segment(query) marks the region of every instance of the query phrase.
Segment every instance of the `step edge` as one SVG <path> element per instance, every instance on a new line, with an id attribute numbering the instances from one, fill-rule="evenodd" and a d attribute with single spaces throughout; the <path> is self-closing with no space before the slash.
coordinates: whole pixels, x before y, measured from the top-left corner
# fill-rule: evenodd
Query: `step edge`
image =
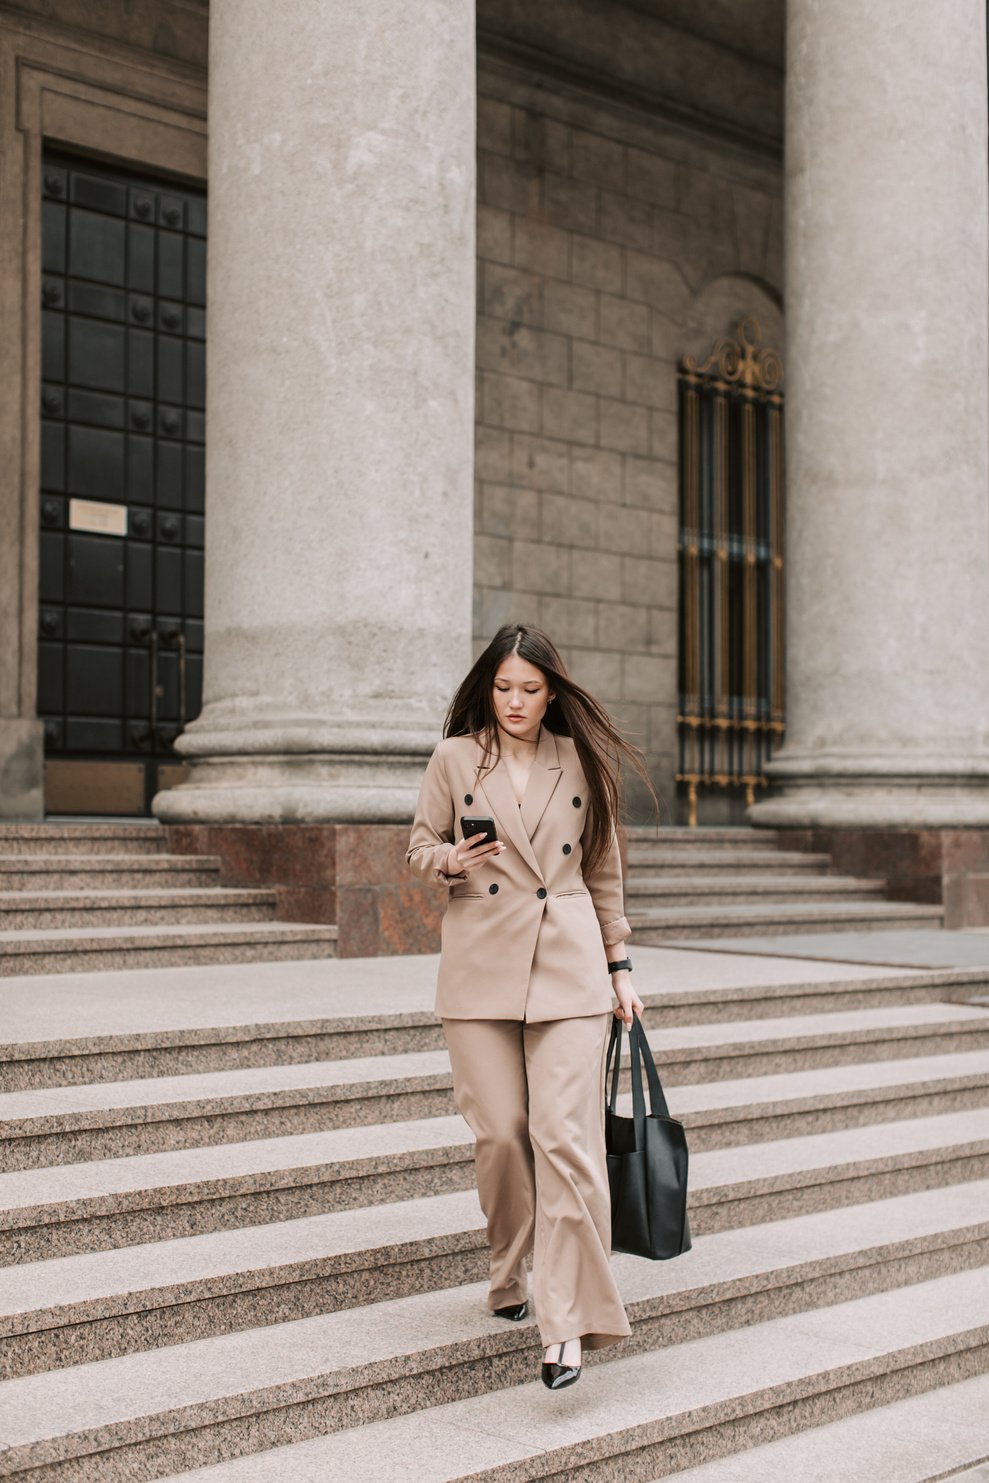
<path id="1" fill-rule="evenodd" d="M 888 1378 L 892 1373 L 989 1345 L 989 1325 L 982 1325 L 886 1348 L 881 1352 L 778 1381 L 774 1384 L 655 1419 L 649 1418 L 611 1432 L 539 1451 L 539 1463 L 554 1465 L 591 1444 L 596 1461 L 602 1460 L 601 1444 L 607 1438 L 614 1457 L 626 1452 L 633 1437 L 640 1447 L 644 1442 L 661 1442 L 683 1433 L 723 1425 L 744 1415 L 764 1411 L 873 1379 Z M 8 1446 L 3 1457 L 13 1472 L 54 1465 L 199 1428 L 245 1420 L 260 1413 L 344 1393 L 356 1387 L 342 1383 L 346 1372 L 334 1371 L 278 1382 L 229 1396 L 213 1397 L 48 1438 Z M 377 1381 L 426 1375 L 437 1369 L 435 1352 L 422 1351 L 418 1357 L 435 1361 L 411 1371 L 394 1362 Z M 525 1347 L 523 1334 L 502 1334 L 501 1348 L 515 1350 Z M 464 1361 L 463 1346 L 449 1346 L 449 1352 Z"/>
<path id="2" fill-rule="evenodd" d="M 379 1174 L 474 1162 L 474 1142 L 468 1139 L 461 1143 L 439 1142 L 410 1150 L 296 1164 L 223 1176 L 208 1176 L 179 1183 L 147 1184 L 106 1193 L 68 1196 L 45 1203 L 0 1207 L 0 1232 L 58 1226 L 90 1218 L 112 1217 L 137 1211 L 206 1202 L 279 1189 L 372 1178 Z M 795 1191 L 801 1189 L 949 1162 L 980 1160 L 989 1154 L 989 1140 L 986 1136 L 823 1164 L 746 1179 L 691 1186 L 692 1206 L 697 1207 Z M 39 1177 L 51 1170 L 77 1167 L 64 1165 L 25 1171 Z M 796 1144 L 799 1139 L 785 1139 L 786 1144 Z M 709 1152 L 722 1155 L 726 1148 Z M 233 1144 L 218 1147 L 231 1148 L 244 1146 Z M 151 1157 L 168 1158 L 168 1153 Z"/>
<path id="3" fill-rule="evenodd" d="M 453 1091 L 452 1073 L 443 1071 L 398 1078 L 383 1076 L 380 1081 L 329 1082 L 249 1092 L 216 1093 L 197 1098 L 128 1103 L 119 1107 L 85 1109 L 78 1112 L 42 1113 L 0 1121 L 0 1140 L 19 1141 L 76 1132 L 142 1127 L 299 1107 L 315 1107 L 362 1101 L 368 1097 L 399 1096 L 435 1091 Z M 757 1117 L 782 1118 L 799 1113 L 832 1111 L 848 1107 L 867 1106 L 989 1087 L 989 1062 L 985 1071 L 910 1078 L 876 1087 L 848 1088 L 833 1092 L 746 1102 L 678 1113 L 686 1129 L 715 1126 L 727 1121 L 750 1121 Z M 716 1083 L 678 1083 L 673 1102 L 684 1088 Z M 909 1070 L 912 1063 L 905 1059 L 902 1069 Z M 875 1063 L 852 1063 L 867 1066 Z"/>
<path id="4" fill-rule="evenodd" d="M 50 1041 L 21 1041 L 0 1043 L 0 1064 L 90 1055 L 216 1044 L 241 1044 L 248 1041 L 381 1030 L 429 1027 L 440 1028 L 442 1021 L 427 1009 L 402 1012 L 372 1012 L 366 1016 L 311 1020 L 301 1019 L 196 1027 L 170 1027 L 159 1030 L 123 1032 L 96 1037 L 70 1036 Z M 931 988 L 960 989 L 989 986 L 989 965 L 983 969 L 932 969 L 919 972 L 907 971 L 873 979 L 829 980 L 682 991 L 642 993 L 646 1009 L 679 1008 L 733 1002 L 752 1002 Z M 930 1001 L 967 1005 L 968 1000 L 947 999 Z M 840 1003 L 835 1012 L 850 1012 Z M 332 931 L 331 927 L 315 927 L 320 931 Z"/>
<path id="5" fill-rule="evenodd" d="M 428 1246 L 430 1255 L 448 1255 L 472 1249 L 486 1250 L 485 1219 L 479 1210 L 475 1226 L 360 1249 L 304 1258 L 268 1267 L 247 1267 L 168 1283 L 107 1293 L 69 1303 L 49 1304 L 0 1316 L 0 1340 L 11 1340 L 26 1334 L 95 1321 L 110 1320 L 157 1308 L 181 1307 L 186 1304 L 268 1289 L 371 1268 L 399 1266 L 422 1259 L 415 1248 Z M 989 1218 L 919 1234 L 915 1233 L 840 1252 L 761 1265 L 735 1275 L 627 1301 L 626 1307 L 642 1318 L 684 1311 L 699 1303 L 730 1301 L 737 1297 L 794 1286 L 819 1277 L 835 1276 L 930 1253 L 989 1241 Z M 446 1294 L 454 1287 L 429 1289 L 432 1294 Z"/>

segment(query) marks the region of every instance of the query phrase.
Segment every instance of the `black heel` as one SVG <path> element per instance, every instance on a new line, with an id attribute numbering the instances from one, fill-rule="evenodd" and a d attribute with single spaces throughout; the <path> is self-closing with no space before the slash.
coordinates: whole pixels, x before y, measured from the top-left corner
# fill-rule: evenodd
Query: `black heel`
<path id="1" fill-rule="evenodd" d="M 523 1300 L 520 1304 L 509 1305 L 493 1309 L 493 1315 L 514 1322 L 519 1322 L 527 1316 L 528 1312 L 527 1301 Z"/>
<path id="2" fill-rule="evenodd" d="M 580 1378 L 581 1366 L 564 1365 L 563 1358 L 565 1343 L 559 1345 L 559 1362 L 542 1362 L 541 1375 L 543 1383 L 552 1390 L 559 1390 L 574 1383 Z"/>

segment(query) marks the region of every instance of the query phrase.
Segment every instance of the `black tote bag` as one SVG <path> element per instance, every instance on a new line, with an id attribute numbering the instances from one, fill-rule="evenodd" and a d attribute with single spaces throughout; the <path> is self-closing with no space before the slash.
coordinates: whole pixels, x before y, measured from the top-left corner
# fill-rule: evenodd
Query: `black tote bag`
<path id="1" fill-rule="evenodd" d="M 605 1116 L 607 1162 L 612 1212 L 612 1250 L 663 1261 L 688 1251 L 692 1247 L 687 1214 L 688 1149 L 683 1124 L 671 1117 L 649 1046 L 639 1016 L 635 1016 L 629 1033 L 633 1107 L 633 1117 L 619 1116 L 616 1111 L 621 1058 L 622 1024 L 614 1019 L 606 1064 L 606 1095 Z M 642 1074 L 644 1063 L 649 1084 L 650 1112 L 646 1113 Z M 609 1069 L 611 1073 L 610 1098 L 607 1081 Z"/>

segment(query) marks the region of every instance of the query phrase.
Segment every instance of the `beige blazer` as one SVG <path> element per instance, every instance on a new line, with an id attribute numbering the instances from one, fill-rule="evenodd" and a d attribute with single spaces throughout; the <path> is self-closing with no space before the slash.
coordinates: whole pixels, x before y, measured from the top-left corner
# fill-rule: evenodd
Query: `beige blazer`
<path id="1" fill-rule="evenodd" d="M 543 726 L 522 804 L 518 805 L 504 761 L 482 769 L 483 749 L 477 736 L 445 738 L 436 746 L 423 778 L 407 854 L 412 873 L 448 891 L 435 1008 L 439 1017 L 543 1021 L 605 1013 L 613 1006 L 605 945 L 622 941 L 631 934 L 624 912 L 621 862 L 615 830 L 606 859 L 590 878 L 581 873 L 588 826 L 588 788 L 572 738 L 553 734 Z M 506 850 L 469 874 L 448 876 L 445 869 L 451 846 L 462 838 L 461 815 L 492 816 Z"/>

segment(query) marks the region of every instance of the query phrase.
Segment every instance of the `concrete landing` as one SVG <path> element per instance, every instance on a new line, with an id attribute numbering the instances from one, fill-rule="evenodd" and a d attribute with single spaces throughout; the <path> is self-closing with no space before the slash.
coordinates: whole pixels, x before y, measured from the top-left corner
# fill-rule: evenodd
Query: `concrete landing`
<path id="1" fill-rule="evenodd" d="M 173 1028 L 209 1028 L 236 1024 L 409 1014 L 432 1016 L 439 955 L 407 956 L 225 964 L 87 973 L 37 975 L 0 981 L 4 1041 L 14 1043 L 137 1034 Z M 773 938 L 763 957 L 747 943 L 736 951 L 719 943 L 716 955 L 695 945 L 633 948 L 634 982 L 640 995 L 664 992 L 728 991 L 773 986 L 854 982 L 864 977 L 853 963 L 834 962 L 819 953 L 820 962 L 788 961 Z M 896 966 L 870 968 L 869 980 L 898 977 Z M 936 942 L 957 934 L 927 934 Z M 989 934 L 982 963 L 989 966 Z"/>
<path id="2" fill-rule="evenodd" d="M 989 928 L 964 931 L 893 930 L 862 933 L 853 931 L 720 938 L 710 942 L 671 943 L 671 947 L 688 948 L 693 951 L 772 958 L 922 969 L 978 968 L 989 966 Z"/>

